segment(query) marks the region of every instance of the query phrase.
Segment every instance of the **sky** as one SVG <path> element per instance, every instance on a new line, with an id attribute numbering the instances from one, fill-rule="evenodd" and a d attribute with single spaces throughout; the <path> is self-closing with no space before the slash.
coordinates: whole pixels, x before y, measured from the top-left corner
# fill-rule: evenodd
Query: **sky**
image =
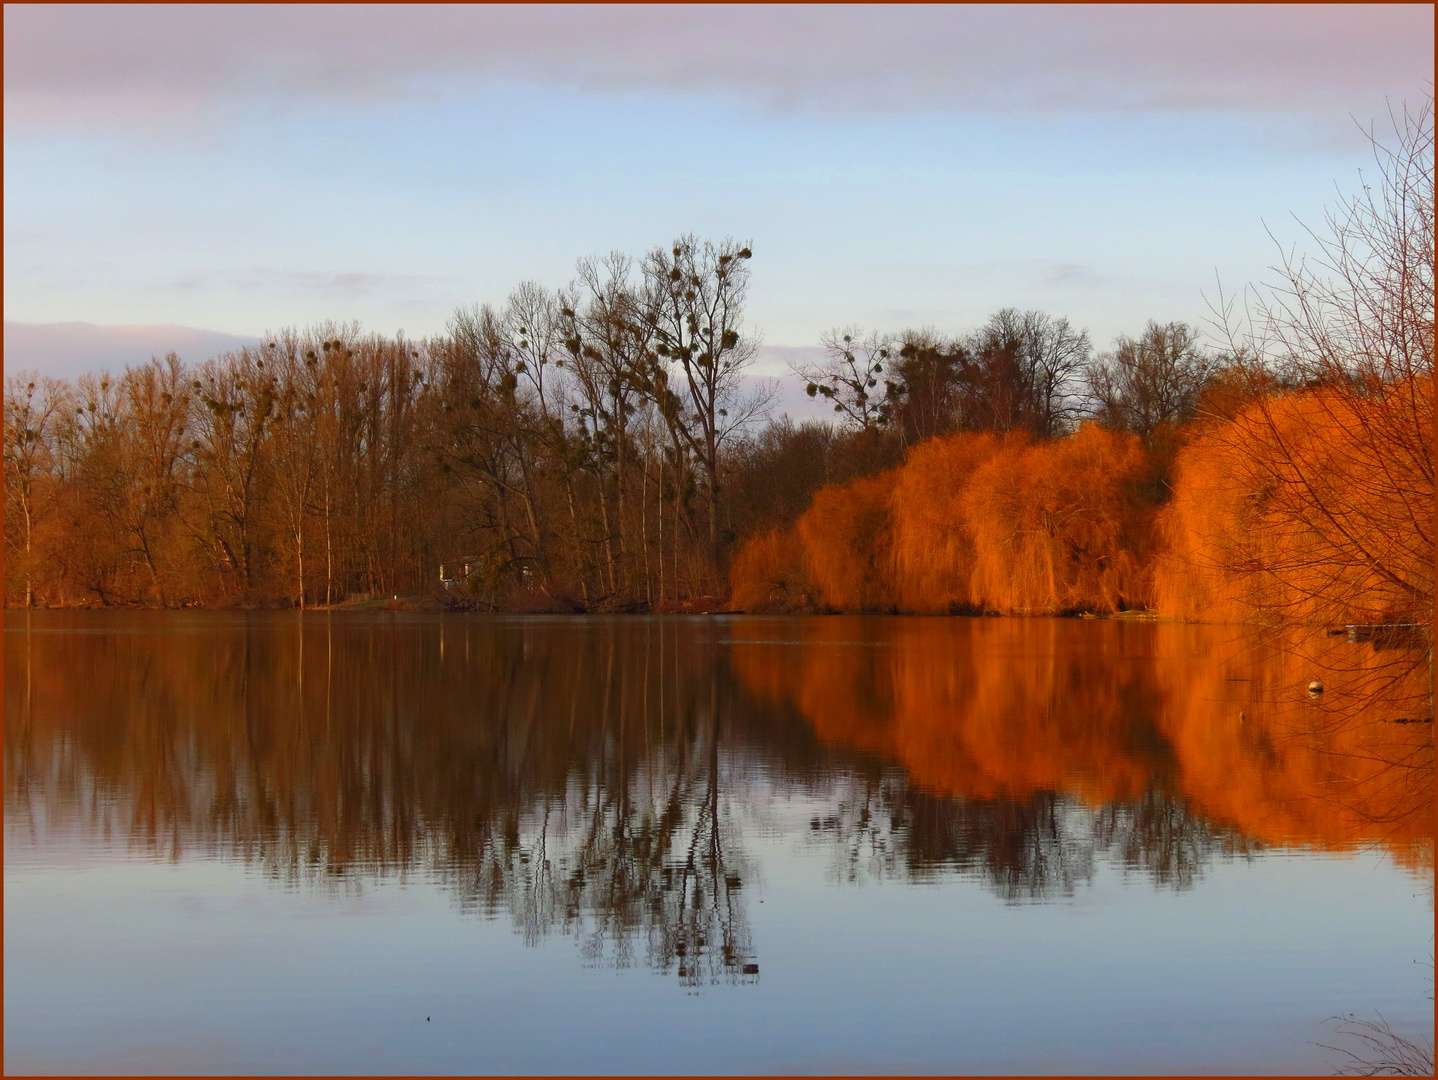
<path id="1" fill-rule="evenodd" d="M 638 255 L 683 233 L 752 243 L 749 322 L 767 347 L 760 366 L 776 372 L 830 327 L 971 329 L 1000 307 L 1042 308 L 1088 330 L 1099 349 L 1152 319 L 1203 323 L 1215 293 L 1272 278 L 1269 268 L 1373 162 L 1362 129 L 1432 92 L 1434 40 L 1432 6 L 1108 7 L 102 7 L 5 5 L 5 365 L 65 373 L 175 348 L 189 361 L 279 327 L 353 318 L 377 333 L 437 334 L 458 304 L 502 301 L 521 280 L 566 285 L 578 257 L 619 249 Z"/>

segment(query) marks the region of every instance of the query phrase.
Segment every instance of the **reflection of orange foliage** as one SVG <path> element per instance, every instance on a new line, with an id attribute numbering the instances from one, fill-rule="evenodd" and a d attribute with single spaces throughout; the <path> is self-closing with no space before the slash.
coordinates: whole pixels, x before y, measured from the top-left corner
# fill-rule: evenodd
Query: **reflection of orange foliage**
<path id="1" fill-rule="evenodd" d="M 1233 420 L 1204 429 L 1178 454 L 1174 497 L 1159 523 L 1169 549 L 1155 567 L 1159 609 L 1189 619 L 1235 619 L 1266 608 L 1298 621 L 1431 621 L 1433 586 L 1432 510 L 1434 489 L 1429 431 L 1433 409 L 1431 378 L 1417 383 L 1398 384 L 1368 399 L 1328 390 L 1264 397 L 1238 412 Z"/>
<path id="2" fill-rule="evenodd" d="M 1090 665 L 1087 650 L 1072 648 L 1073 636 L 1054 623 L 986 621 L 969 624 L 968 632 L 936 638 L 921 631 L 892 651 L 896 665 L 895 737 L 902 759 L 918 765 L 913 777 L 926 788 L 973 797 L 1026 796 L 1040 790 L 1068 791 L 1096 804 L 1140 796 L 1151 771 L 1140 746 L 1127 746 L 1123 711 L 1112 706 L 1135 680 L 1132 659 L 1115 658 L 1108 664 Z M 994 650 L 1004 661 L 991 662 Z"/>
<path id="3" fill-rule="evenodd" d="M 1330 638 L 1291 634 L 1282 639 L 1248 632 L 1236 642 L 1229 632 L 1171 626 L 1159 628 L 1154 662 L 1165 704 L 1157 723 L 1180 765 L 1183 794 L 1209 817 L 1236 823 L 1247 833 L 1273 843 L 1294 842 L 1337 849 L 1371 839 L 1391 841 L 1400 853 L 1432 836 L 1432 725 L 1427 723 L 1395 724 L 1392 719 L 1420 717 L 1430 712 L 1426 659 L 1414 653 L 1383 651 Z M 1310 695 L 1305 688 L 1315 676 L 1326 686 L 1322 695 Z"/>
<path id="4" fill-rule="evenodd" d="M 896 477 L 892 470 L 842 486 L 832 485 L 818 491 L 810 507 L 800 518 L 795 528 L 803 551 L 804 568 L 826 607 L 842 611 L 885 611 L 894 609 L 891 568 L 892 546 L 890 519 L 890 498 Z"/>
<path id="5" fill-rule="evenodd" d="M 888 655 L 887 642 L 866 628 L 871 620 L 843 619 L 806 620 L 802 625 L 802 643 L 780 647 L 767 642 L 733 648 L 734 664 L 746 689 L 765 703 L 795 705 L 824 740 L 891 758 L 897 756 L 891 715 L 894 696 L 892 658 Z M 734 627 L 738 634 L 753 630 L 762 638 L 765 630 L 741 622 Z"/>
<path id="6" fill-rule="evenodd" d="M 862 626 L 850 619 L 806 622 L 803 645 L 779 651 L 768 645 L 734 645 L 735 669 L 753 694 L 797 706 L 821 738 L 899 760 L 915 783 L 941 794 L 971 798 L 1024 797 L 1042 789 L 1067 792 L 1094 806 L 1135 798 L 1151 786 L 1175 792 L 1198 814 L 1264 842 L 1340 848 L 1370 840 L 1386 840 L 1402 855 L 1431 836 L 1432 726 L 1389 722 L 1427 708 L 1426 667 L 1406 655 L 1333 640 L 1296 638 L 1280 645 L 1247 631 L 1174 625 L 963 619 L 949 621 L 903 620 Z M 1315 702 L 1305 688 L 1316 675 L 1328 688 Z"/>
<path id="7" fill-rule="evenodd" d="M 804 645 L 781 652 L 765 645 L 734 648 L 735 666 L 750 691 L 768 700 L 791 700 L 824 739 L 902 761 L 916 783 L 938 793 L 976 798 L 1025 797 L 1039 790 L 1064 790 L 1083 795 L 1095 804 L 1140 794 L 1151 771 L 1138 745 L 1113 753 L 1127 743 L 1127 712 L 1112 707 L 1133 680 L 1134 660 L 1093 667 L 1091 653 L 1070 630 L 1088 624 L 977 619 L 904 621 L 880 625 L 844 619 L 806 622 Z"/>

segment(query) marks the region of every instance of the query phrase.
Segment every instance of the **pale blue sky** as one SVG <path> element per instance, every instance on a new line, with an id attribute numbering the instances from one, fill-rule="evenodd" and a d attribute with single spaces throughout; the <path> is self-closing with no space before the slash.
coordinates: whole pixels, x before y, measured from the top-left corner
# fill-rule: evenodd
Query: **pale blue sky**
<path id="1" fill-rule="evenodd" d="M 1302 238 L 1292 215 L 1313 222 L 1371 159 L 1354 121 L 1382 120 L 1386 101 L 1418 100 L 1432 85 L 1433 9 L 677 9 L 452 9 L 411 14 L 385 9 L 45 9 L 6 6 L 5 320 L 30 323 L 173 324 L 248 335 L 283 325 L 352 318 L 379 332 L 435 333 L 458 303 L 502 299 L 522 279 L 565 284 L 577 257 L 618 248 L 637 254 L 682 232 L 753 240 L 751 322 L 770 346 L 808 346 L 834 324 L 965 330 L 1003 305 L 1044 308 L 1089 329 L 1099 347 L 1151 318 L 1201 321 L 1217 273 L 1230 288 L 1264 277 L 1280 241 Z"/>

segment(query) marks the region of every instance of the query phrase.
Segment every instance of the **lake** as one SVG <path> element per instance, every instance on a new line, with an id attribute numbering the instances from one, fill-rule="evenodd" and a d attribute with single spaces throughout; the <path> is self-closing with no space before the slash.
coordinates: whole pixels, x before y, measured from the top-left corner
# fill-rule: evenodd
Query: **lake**
<path id="1" fill-rule="evenodd" d="M 1406 1038 L 1433 1039 L 1432 711 L 1427 655 L 1344 638 L 1118 620 L 855 617 L 520 618 L 403 612 L 9 612 L 5 614 L 5 1067 L 7 1072 L 802 1073 L 1323 1073 L 1342 1063 L 1333 1016 L 1382 1017 Z"/>

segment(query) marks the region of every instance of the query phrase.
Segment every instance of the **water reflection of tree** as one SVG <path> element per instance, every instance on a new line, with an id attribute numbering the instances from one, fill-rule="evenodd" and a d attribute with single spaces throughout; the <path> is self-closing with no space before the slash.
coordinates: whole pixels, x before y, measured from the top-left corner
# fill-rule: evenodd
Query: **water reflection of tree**
<path id="1" fill-rule="evenodd" d="M 1405 864 L 1431 868 L 1432 723 L 1398 723 L 1429 690 L 1426 667 L 1416 673 L 1411 656 L 1309 633 L 1304 650 L 1282 647 L 1248 628 L 981 619 L 863 621 L 839 618 L 797 624 L 787 652 L 762 643 L 773 632 L 756 620 L 734 647 L 735 666 L 749 690 L 772 706 L 796 710 L 830 744 L 864 748 L 900 766 L 919 789 L 972 801 L 1025 799 L 1046 791 L 1070 793 L 1089 806 L 1129 806 L 1165 792 L 1187 817 L 1253 841 L 1337 850 L 1382 843 Z M 1325 692 L 1308 693 L 1314 677 L 1324 682 Z"/>
<path id="2" fill-rule="evenodd" d="M 535 621 L 307 615 L 146 615 L 46 613 L 46 626 L 108 632 L 6 634 L 6 815 L 13 828 L 78 828 L 177 859 L 194 850 L 240 858 L 282 880 L 353 889 L 386 876 L 424 874 L 444 883 L 463 908 L 511 918 L 530 943 L 553 933 L 573 935 L 588 962 L 671 971 L 688 986 L 757 976 L 746 901 L 757 868 L 744 847 L 758 816 L 790 796 L 816 808 L 803 841 L 831 854 L 838 879 L 973 877 L 1010 902 L 1064 897 L 1092 878 L 1101 859 L 1178 889 L 1190 886 L 1214 858 L 1246 854 L 1272 829 L 1274 778 L 1282 827 L 1325 845 L 1336 832 L 1322 815 L 1339 813 L 1302 794 L 1327 776 L 1280 742 L 1260 752 L 1271 731 L 1218 695 L 1233 671 L 1186 648 L 1180 678 L 1155 679 L 1145 646 L 1097 649 L 1085 690 L 1076 656 L 1044 670 L 978 668 L 982 641 L 960 659 L 974 670 L 936 689 L 922 680 L 954 660 L 947 621 L 930 621 L 937 645 L 846 652 L 863 658 L 867 692 L 847 695 L 856 715 L 810 722 L 811 698 L 756 690 L 754 672 L 736 679 L 723 624 L 699 620 Z M 1042 781 L 1066 762 L 1082 762 L 1088 788 Z M 1060 691 L 1082 707 L 1062 716 L 1047 703 Z M 805 655 L 790 653 L 773 675 L 804 669 Z M 988 711 L 963 711 L 971 685 Z"/>
<path id="3" fill-rule="evenodd" d="M 593 626 L 451 620 L 446 626 L 315 618 L 236 617 L 224 631 L 201 637 L 152 631 L 139 615 L 134 633 L 35 636 L 22 656 L 7 648 L 6 816 L 84 811 L 69 824 L 178 859 L 194 849 L 244 859 L 280 880 L 354 887 L 383 876 L 423 873 L 442 881 L 466 908 L 510 916 L 529 943 L 555 930 L 576 936 L 589 960 L 626 966 L 642 960 L 690 985 L 758 977 L 743 894 L 752 872 L 735 811 L 746 799 L 756 751 L 725 729 L 734 704 L 719 652 L 677 626 L 633 622 L 596 632 Z M 27 662 L 39 681 L 14 680 L 11 668 Z"/>
<path id="4" fill-rule="evenodd" d="M 1021 798 L 977 800 L 939 796 L 914 787 L 902 772 L 887 771 L 869 783 L 851 786 L 830 814 L 810 819 L 811 841 L 833 851 L 835 877 L 846 882 L 889 877 L 922 881 L 956 873 L 981 879 L 1007 902 L 1040 901 L 1072 895 L 1078 886 L 1092 880 L 1099 857 L 1177 889 L 1190 888 L 1214 859 L 1249 855 L 1257 846 L 1235 830 L 1218 827 L 1191 813 L 1181 800 L 1155 787 L 1136 799 L 1093 808 L 1065 794 L 1042 790 Z"/>
<path id="5" fill-rule="evenodd" d="M 1077 884 L 1093 876 L 1094 846 L 1068 823 L 1069 801 L 1051 792 L 1037 793 L 1025 799 L 971 800 L 935 796 L 912 786 L 903 774 L 886 770 L 880 777 L 841 798 L 832 814 L 810 818 L 811 842 L 832 850 L 834 878 L 853 883 L 868 877 L 926 881 L 957 873 L 982 879 L 1007 901 L 1033 900 L 1071 894 Z"/>
<path id="6" fill-rule="evenodd" d="M 1246 837 L 1233 826 L 1221 826 L 1191 812 L 1183 800 L 1153 788 L 1135 800 L 1106 806 L 1093 813 L 1095 842 L 1128 869 L 1148 873 L 1156 882 L 1179 889 L 1191 888 L 1214 858 L 1249 858 L 1263 847 L 1262 842 Z"/>
<path id="7" fill-rule="evenodd" d="M 637 943 L 644 942 L 646 964 L 664 972 L 674 970 L 685 986 L 751 979 L 759 974 L 741 892 L 751 871 L 733 815 L 733 801 L 745 782 L 730 776 L 719 750 L 719 714 L 714 712 L 705 746 L 679 745 L 686 753 L 670 773 L 629 775 L 630 763 L 621 758 L 608 776 L 601 773 L 575 779 L 560 796 L 545 796 L 539 806 L 506 816 L 503 829 L 481 837 L 474 852 L 453 852 L 447 877 L 464 907 L 509 913 L 531 945 L 556 928 L 579 938 L 586 961 L 632 967 Z"/>

